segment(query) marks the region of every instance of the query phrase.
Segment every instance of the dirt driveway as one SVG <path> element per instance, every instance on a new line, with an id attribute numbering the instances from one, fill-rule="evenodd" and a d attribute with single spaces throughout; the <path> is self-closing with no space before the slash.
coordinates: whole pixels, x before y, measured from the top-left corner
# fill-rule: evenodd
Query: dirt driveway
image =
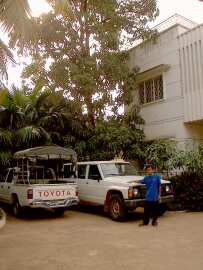
<path id="1" fill-rule="evenodd" d="M 71 211 L 67 211 L 63 217 L 55 217 L 49 214 L 35 213 L 34 217 L 21 220 L 8 216 L 6 225 L 0 232 L 0 270 L 94 270 L 99 270 L 103 269 L 108 270 L 126 270 L 130 269 L 143 270 L 203 270 L 203 213 L 167 212 L 159 221 L 159 227 L 137 227 L 143 213 L 132 214 L 128 221 L 124 223 L 116 223 L 105 217 L 99 212 L 90 211 L 86 212 Z"/>

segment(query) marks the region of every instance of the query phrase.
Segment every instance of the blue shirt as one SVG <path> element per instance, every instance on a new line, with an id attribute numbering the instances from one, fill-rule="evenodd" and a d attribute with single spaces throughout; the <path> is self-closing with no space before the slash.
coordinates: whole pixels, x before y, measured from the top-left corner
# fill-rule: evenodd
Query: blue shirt
<path id="1" fill-rule="evenodd" d="M 160 177 L 158 174 L 151 174 L 153 175 L 146 176 L 141 180 L 139 182 L 146 185 L 146 188 L 145 201 L 158 201 L 159 197 L 159 190 L 161 182 Z"/>

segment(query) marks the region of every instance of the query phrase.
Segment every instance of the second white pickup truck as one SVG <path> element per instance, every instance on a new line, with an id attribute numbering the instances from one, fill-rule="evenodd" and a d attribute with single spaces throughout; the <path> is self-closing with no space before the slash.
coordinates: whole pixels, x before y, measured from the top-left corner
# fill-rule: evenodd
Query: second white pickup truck
<path id="1" fill-rule="evenodd" d="M 96 161 L 78 162 L 75 181 L 77 183 L 79 191 L 79 199 L 81 204 L 88 204 L 104 206 L 104 211 L 108 212 L 111 218 L 116 221 L 123 220 L 129 210 L 133 210 L 140 206 L 142 207 L 144 203 L 145 192 L 146 190 L 145 185 L 139 183 L 138 180 L 142 179 L 144 176 L 139 176 L 136 169 L 129 162 L 112 160 L 113 161 Z M 161 180 L 161 184 L 162 188 L 160 209 L 161 213 L 165 211 L 165 204 L 173 199 L 172 188 L 169 181 Z M 64 164 L 64 173 L 72 171 L 71 164 Z"/>

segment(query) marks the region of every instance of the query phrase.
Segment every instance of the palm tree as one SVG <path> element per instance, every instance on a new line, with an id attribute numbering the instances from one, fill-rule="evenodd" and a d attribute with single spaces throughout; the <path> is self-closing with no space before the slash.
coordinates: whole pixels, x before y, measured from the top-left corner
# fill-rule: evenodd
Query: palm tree
<path id="1" fill-rule="evenodd" d="M 6 89 L 0 91 L 0 142 L 1 146 L 0 153 L 0 164 L 6 164 L 10 158 L 12 153 L 22 149 L 50 143 L 54 143 L 63 146 L 70 145 L 81 149 L 82 146 L 89 136 L 90 131 L 87 124 L 87 117 L 83 115 L 81 105 L 71 100 L 66 99 L 61 92 L 56 92 L 49 89 L 42 88 L 41 84 L 37 85 L 30 91 L 26 89 L 20 90 L 13 87 L 12 91 L 10 92 Z"/>
<path id="2" fill-rule="evenodd" d="M 6 89 L 0 91 L 0 142 L 1 146 L 0 155 L 0 164 L 6 165 L 11 157 L 11 153 L 19 149 L 30 147 L 34 146 L 32 145 L 42 144 L 49 140 L 50 136 L 43 127 L 38 126 L 34 123 L 30 122 L 30 117 L 27 113 L 25 109 L 30 101 L 29 97 L 25 96 L 22 91 L 15 88 L 13 88 L 11 93 Z"/>
<path id="3" fill-rule="evenodd" d="M 23 44 L 25 40 L 30 39 L 33 32 L 33 24 L 31 18 L 30 6 L 29 5 L 28 0 L 0 0 L 0 20 L 1 28 L 9 37 L 12 33 L 14 43 L 17 43 L 20 39 Z M 10 61 L 15 63 L 13 55 L 6 44 L 0 39 L 0 76 L 7 79 L 7 63 Z"/>

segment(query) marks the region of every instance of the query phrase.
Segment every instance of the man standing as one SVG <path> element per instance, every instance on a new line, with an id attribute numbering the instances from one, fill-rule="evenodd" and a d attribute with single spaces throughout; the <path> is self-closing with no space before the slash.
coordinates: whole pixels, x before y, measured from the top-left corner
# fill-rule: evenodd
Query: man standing
<path id="1" fill-rule="evenodd" d="M 144 205 L 144 217 L 143 221 L 140 225 L 140 226 L 147 225 L 149 224 L 150 218 L 151 216 L 152 218 L 152 225 L 154 226 L 158 225 L 157 219 L 158 219 L 159 204 L 160 192 L 161 182 L 160 177 L 158 174 L 154 174 L 154 172 L 151 164 L 147 165 L 145 169 L 147 174 L 143 179 L 139 181 L 140 183 L 145 184 L 146 188 L 145 200 Z"/>

